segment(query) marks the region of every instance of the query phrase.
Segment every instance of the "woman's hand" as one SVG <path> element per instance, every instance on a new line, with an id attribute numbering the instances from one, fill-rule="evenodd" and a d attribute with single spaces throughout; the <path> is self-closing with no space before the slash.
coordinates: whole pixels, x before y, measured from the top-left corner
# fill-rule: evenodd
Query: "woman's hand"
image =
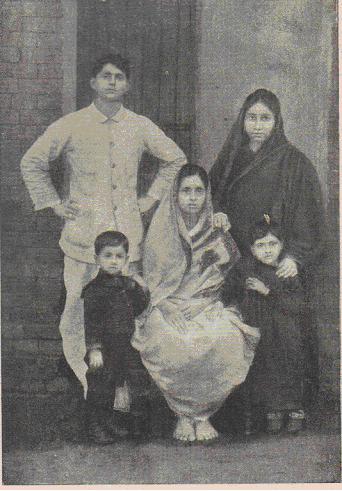
<path id="1" fill-rule="evenodd" d="M 132 272 L 128 270 L 127 274 L 123 275 L 125 276 L 131 280 L 134 280 L 127 286 L 133 288 L 135 287 L 134 281 L 135 282 L 140 286 L 141 286 L 144 291 L 148 291 L 148 288 L 146 283 L 140 274 L 133 272 Z"/>
<path id="2" fill-rule="evenodd" d="M 249 277 L 246 281 L 246 288 L 252 290 L 256 291 L 261 294 L 266 296 L 267 295 L 268 295 L 270 291 L 267 287 L 262 281 L 258 279 L 253 277 Z"/>
<path id="3" fill-rule="evenodd" d="M 187 321 L 190 321 L 199 311 L 197 307 L 197 311 L 191 307 L 190 306 L 186 306 L 186 307 L 182 309 L 182 313 L 184 317 Z"/>
<path id="4" fill-rule="evenodd" d="M 79 214 L 80 208 L 78 204 L 74 201 L 70 200 L 65 200 L 60 203 L 54 206 L 53 209 L 56 215 L 57 215 L 62 218 L 71 220 L 75 220 L 76 218 Z"/>
<path id="5" fill-rule="evenodd" d="M 184 331 L 186 327 L 186 318 L 184 314 L 177 308 L 169 302 L 165 301 L 158 304 L 158 308 L 161 312 L 165 320 L 169 323 L 174 327 L 180 331 Z"/>
<path id="6" fill-rule="evenodd" d="M 97 369 L 103 367 L 103 359 L 102 352 L 99 350 L 91 350 L 89 354 L 89 367 L 92 369 Z"/>
<path id="7" fill-rule="evenodd" d="M 207 308 L 205 311 L 205 315 L 208 321 L 215 321 L 219 320 L 222 316 L 223 312 L 223 307 L 222 303 L 216 303 L 216 304 L 211 307 L 212 308 Z"/>
<path id="8" fill-rule="evenodd" d="M 222 228 L 224 232 L 226 232 L 231 228 L 231 224 L 230 223 L 227 215 L 221 212 L 217 212 L 219 213 L 214 214 L 213 219 L 213 224 L 215 228 Z"/>
<path id="9" fill-rule="evenodd" d="M 279 278 L 287 278 L 296 276 L 298 273 L 298 269 L 297 264 L 295 260 L 289 257 L 285 257 L 282 261 L 281 260 L 277 269 L 276 274 Z"/>

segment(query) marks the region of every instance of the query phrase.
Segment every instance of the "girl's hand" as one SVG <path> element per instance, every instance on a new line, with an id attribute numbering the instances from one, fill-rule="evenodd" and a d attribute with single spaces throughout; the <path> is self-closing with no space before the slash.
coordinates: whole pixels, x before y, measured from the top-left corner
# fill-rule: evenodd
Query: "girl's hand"
<path id="1" fill-rule="evenodd" d="M 99 350 L 91 350 L 89 354 L 89 365 L 91 369 L 97 369 L 103 367 L 103 359 L 102 352 Z"/>
<path id="2" fill-rule="evenodd" d="M 256 278 L 254 278 L 249 277 L 246 281 L 246 288 L 249 289 L 254 290 L 265 296 L 269 294 L 270 291 L 262 281 Z"/>
<path id="3" fill-rule="evenodd" d="M 289 257 L 285 257 L 279 264 L 276 273 L 277 277 L 282 278 L 287 278 L 296 276 L 298 273 L 298 269 L 296 261 L 293 259 Z"/>
<path id="4" fill-rule="evenodd" d="M 184 332 L 186 328 L 186 318 L 182 312 L 167 301 L 165 301 L 158 305 L 158 308 L 161 312 L 165 320 L 178 330 Z"/>
<path id="5" fill-rule="evenodd" d="M 227 215 L 221 212 L 217 212 L 219 213 L 214 214 L 213 219 L 213 226 L 216 228 L 222 228 L 223 231 L 226 232 L 231 228 L 231 224 L 230 223 Z"/>

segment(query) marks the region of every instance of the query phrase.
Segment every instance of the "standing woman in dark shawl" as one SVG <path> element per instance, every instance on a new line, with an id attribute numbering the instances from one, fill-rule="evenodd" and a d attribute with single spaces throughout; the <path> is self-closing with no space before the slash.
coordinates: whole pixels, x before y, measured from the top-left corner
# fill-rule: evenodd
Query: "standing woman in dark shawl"
<path id="1" fill-rule="evenodd" d="M 227 213 L 231 225 L 231 233 L 244 257 L 250 254 L 248 239 L 250 228 L 266 214 L 270 216 L 271 220 L 280 224 L 284 238 L 284 257 L 277 268 L 277 277 L 282 278 L 290 278 L 299 273 L 306 287 L 308 312 L 303 313 L 306 323 L 304 335 L 307 348 L 307 378 L 312 398 L 317 390 L 318 370 L 317 336 L 310 291 L 312 287 L 312 276 L 323 249 L 323 241 L 325 233 L 323 208 L 319 181 L 316 171 L 307 157 L 292 145 L 285 137 L 279 101 L 273 93 L 265 89 L 258 89 L 247 97 L 241 109 L 237 120 L 210 173 L 214 211 Z"/>

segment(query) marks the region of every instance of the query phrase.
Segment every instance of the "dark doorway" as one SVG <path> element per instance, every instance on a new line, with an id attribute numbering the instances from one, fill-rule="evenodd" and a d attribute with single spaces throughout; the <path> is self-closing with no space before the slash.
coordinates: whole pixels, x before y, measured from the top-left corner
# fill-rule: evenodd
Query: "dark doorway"
<path id="1" fill-rule="evenodd" d="M 148 117 L 162 128 L 168 136 L 174 139 L 187 155 L 189 161 L 193 161 L 194 147 L 195 105 L 194 101 L 195 89 L 196 57 L 195 19 L 196 0 L 80 0 L 78 4 L 78 23 L 77 44 L 79 48 L 77 54 L 77 108 L 85 107 L 91 100 L 91 91 L 89 86 L 90 70 L 95 59 L 109 52 L 121 53 L 129 58 L 132 66 L 131 89 L 126 101 L 126 107 Z M 142 192 L 155 171 L 155 163 L 151 165 L 151 160 L 143 160 L 140 184 Z"/>

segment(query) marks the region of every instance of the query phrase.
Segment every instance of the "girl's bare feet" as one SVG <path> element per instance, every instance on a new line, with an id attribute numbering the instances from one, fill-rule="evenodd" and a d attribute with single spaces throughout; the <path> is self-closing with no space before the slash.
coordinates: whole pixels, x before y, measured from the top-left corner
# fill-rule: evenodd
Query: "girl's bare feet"
<path id="1" fill-rule="evenodd" d="M 218 433 L 211 424 L 208 419 L 196 419 L 195 422 L 195 427 L 196 439 L 199 441 L 205 441 L 212 440 L 218 437 Z"/>
<path id="2" fill-rule="evenodd" d="M 184 416 L 180 416 L 179 415 L 178 420 L 173 436 L 176 439 L 181 441 L 185 441 L 191 442 L 195 441 L 196 437 L 193 421 L 189 418 Z"/>

